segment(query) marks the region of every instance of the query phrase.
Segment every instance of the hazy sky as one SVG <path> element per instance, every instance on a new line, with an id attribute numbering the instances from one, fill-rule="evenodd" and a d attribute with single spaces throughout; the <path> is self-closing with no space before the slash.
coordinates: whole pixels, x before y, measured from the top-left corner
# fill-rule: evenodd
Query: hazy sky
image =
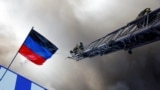
<path id="1" fill-rule="evenodd" d="M 16 72 L 49 89 L 50 90 L 160 90 L 160 69 L 159 71 L 160 57 L 159 55 L 160 51 L 160 42 L 153 43 L 142 47 L 137 48 L 133 50 L 133 55 L 128 55 L 128 53 L 123 51 L 116 52 L 112 54 L 106 55 L 101 57 L 99 56 L 92 58 L 83 60 L 78 62 L 71 60 L 65 59 L 69 54 L 69 50 L 73 48 L 76 43 L 83 42 L 87 44 L 121 27 L 136 18 L 136 17 L 140 11 L 149 6 L 153 10 L 159 8 L 160 4 L 160 0 L 42 0 L 0 0 L 0 42 L 0 64 L 6 66 L 7 66 L 16 53 L 26 37 L 33 25 L 37 31 L 47 38 L 56 45 L 59 49 L 56 54 L 51 57 L 44 65 L 38 66 L 32 63 L 19 54 L 12 65 L 11 69 Z"/>

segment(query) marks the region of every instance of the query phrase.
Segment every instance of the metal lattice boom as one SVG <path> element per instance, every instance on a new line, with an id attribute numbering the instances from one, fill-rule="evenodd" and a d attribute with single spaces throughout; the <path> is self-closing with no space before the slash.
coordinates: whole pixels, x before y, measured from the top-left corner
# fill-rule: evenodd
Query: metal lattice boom
<path id="1" fill-rule="evenodd" d="M 80 60 L 89 57 L 94 57 L 92 56 L 102 55 L 110 53 L 121 50 L 126 50 L 130 52 L 128 53 L 131 53 L 131 49 L 141 46 L 160 40 L 160 8 L 158 9 L 153 11 L 148 14 L 129 23 L 125 26 L 118 29 L 113 32 L 112 32 L 101 38 L 92 42 L 88 45 L 84 46 L 84 49 L 80 52 L 76 54 L 72 55 L 72 57 L 69 57 L 76 60 Z"/>

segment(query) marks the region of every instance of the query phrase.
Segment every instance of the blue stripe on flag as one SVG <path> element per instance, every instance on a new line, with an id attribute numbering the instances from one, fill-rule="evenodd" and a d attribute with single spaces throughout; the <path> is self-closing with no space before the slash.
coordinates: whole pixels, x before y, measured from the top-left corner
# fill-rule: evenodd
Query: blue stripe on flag
<path id="1" fill-rule="evenodd" d="M 47 49 L 42 46 L 41 46 L 37 43 L 29 36 L 28 36 L 24 43 L 24 45 L 25 45 L 33 51 L 33 52 L 46 59 L 50 58 L 52 55 L 52 53 L 47 50 Z"/>
<path id="2" fill-rule="evenodd" d="M 0 90 L 48 90 L 43 87 L 25 78 L 10 70 L 8 70 L 4 77 L 0 82 Z M 0 65 L 1 69 L 0 67 L 0 79 L 4 73 L 6 69 L 6 68 Z"/>
<path id="3" fill-rule="evenodd" d="M 18 76 L 16 82 L 15 90 L 31 90 L 31 81 L 28 80 L 20 76 Z"/>

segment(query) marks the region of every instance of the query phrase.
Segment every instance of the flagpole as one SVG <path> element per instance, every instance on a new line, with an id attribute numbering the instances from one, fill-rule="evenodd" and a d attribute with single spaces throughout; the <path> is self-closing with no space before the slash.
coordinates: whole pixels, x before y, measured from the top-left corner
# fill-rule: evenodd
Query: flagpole
<path id="1" fill-rule="evenodd" d="M 0 82 L 2 80 L 7 72 L 11 66 L 16 57 L 18 53 L 18 50 L 17 52 L 10 63 L 9 66 L 8 66 L 0 79 Z"/>
<path id="2" fill-rule="evenodd" d="M 12 60 L 8 66 L 0 79 L 0 82 L 2 80 L 7 72 L 11 66 L 13 62 L 18 54 L 19 50 L 18 50 Z M 33 30 L 34 27 L 33 26 L 31 30 Z M 30 32 L 29 32 L 27 36 L 28 36 Z M 24 42 L 26 40 L 25 38 Z M 23 44 L 25 42 L 21 43 Z M 27 37 L 26 36 L 26 38 L 27 38 Z M 22 45 L 21 45 L 21 46 L 22 46 Z"/>

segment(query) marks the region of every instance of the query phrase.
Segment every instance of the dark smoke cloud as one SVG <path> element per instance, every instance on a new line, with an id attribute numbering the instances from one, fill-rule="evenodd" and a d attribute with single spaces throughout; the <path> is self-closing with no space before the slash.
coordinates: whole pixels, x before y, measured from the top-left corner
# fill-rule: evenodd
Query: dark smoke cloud
<path id="1" fill-rule="evenodd" d="M 159 80 L 160 74 L 158 65 L 160 64 L 159 61 L 159 54 L 158 56 L 159 48 L 159 43 L 154 43 L 154 44 L 136 49 L 134 49 L 134 54 L 131 56 L 126 53 L 128 52 L 125 52 L 121 51 L 111 55 L 111 58 L 107 57 L 109 56 L 104 56 L 101 60 L 103 61 L 100 63 L 96 63 L 96 65 L 93 65 L 98 67 L 97 70 L 98 72 L 96 73 L 100 73 L 101 70 L 101 77 L 104 77 L 104 85 L 106 85 L 106 89 L 101 89 L 104 90 L 112 90 L 112 88 L 114 88 L 113 90 L 159 90 Z M 116 56 L 117 57 L 112 57 L 112 55 Z M 121 88 L 125 88 L 126 89 L 121 89 Z"/>
<path id="2" fill-rule="evenodd" d="M 33 25 L 45 36 L 59 47 L 59 52 L 64 54 L 54 55 L 52 60 L 48 60 L 43 66 L 37 67 L 29 62 L 22 63 L 22 65 L 16 64 L 13 66 L 15 70 L 32 80 L 44 86 L 50 90 L 159 90 L 160 88 L 160 76 L 159 63 L 160 65 L 159 56 L 160 44 L 159 42 L 137 48 L 133 50 L 133 55 L 128 55 L 128 53 L 123 51 L 116 52 L 102 57 L 98 56 L 90 59 L 85 59 L 81 61 L 77 62 L 70 60 L 63 60 L 67 56 L 66 52 L 73 48 L 75 44 L 81 41 L 86 44 L 105 35 L 106 34 L 113 31 L 126 24 L 130 21 L 134 19 L 140 11 L 147 7 L 151 7 L 153 10 L 159 7 L 160 3 L 159 0 L 140 0 L 142 1 L 136 0 L 129 1 L 127 0 L 111 0 L 113 1 L 99 0 L 105 3 L 98 3 L 102 6 L 94 7 L 94 4 L 99 2 L 95 0 L 48 0 L 42 1 L 36 0 L 32 1 L 28 0 L 17 0 L 13 1 L 9 0 L 3 0 L 7 6 L 9 13 L 13 16 L 9 18 L 13 21 L 11 23 L 15 22 L 21 25 L 15 25 L 17 26 L 30 27 Z M 2 42 L 0 45 L 1 48 L 0 53 L 1 53 L 0 58 L 4 60 L 0 63 L 6 65 L 5 60 L 10 57 L 8 53 L 13 51 L 11 50 L 14 48 L 10 48 L 10 45 L 16 45 L 13 42 L 11 33 L 7 33 L 7 37 L 4 33 L 0 35 L 0 40 L 6 44 L 4 46 Z M 87 9 L 89 5 L 91 8 Z M 0 29 L 7 31 L 6 29 Z M 91 9 L 94 8 L 94 10 Z"/>

